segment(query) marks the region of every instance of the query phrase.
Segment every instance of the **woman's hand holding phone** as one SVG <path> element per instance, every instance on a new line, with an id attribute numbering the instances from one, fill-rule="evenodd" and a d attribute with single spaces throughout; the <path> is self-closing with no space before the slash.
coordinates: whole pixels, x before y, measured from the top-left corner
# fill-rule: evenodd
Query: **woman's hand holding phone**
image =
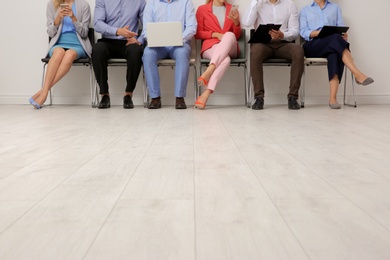
<path id="1" fill-rule="evenodd" d="M 240 24 L 239 17 L 238 9 L 239 5 L 232 5 L 232 7 L 228 15 L 228 18 L 232 20 L 235 26 L 238 26 Z"/>

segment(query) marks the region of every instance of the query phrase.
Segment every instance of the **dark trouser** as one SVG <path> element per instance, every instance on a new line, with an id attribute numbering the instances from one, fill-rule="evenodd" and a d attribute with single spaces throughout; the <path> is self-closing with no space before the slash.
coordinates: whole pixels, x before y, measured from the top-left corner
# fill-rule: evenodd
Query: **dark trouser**
<path id="1" fill-rule="evenodd" d="M 294 43 L 291 43 L 279 41 L 278 42 L 266 43 L 268 44 L 260 43 L 255 43 L 251 44 L 250 51 L 250 67 L 252 79 L 254 87 L 254 98 L 264 97 L 265 89 L 264 91 L 263 70 L 263 61 L 270 58 L 277 58 L 286 59 L 291 61 L 290 82 L 288 97 L 293 97 L 298 98 L 299 94 L 298 94 L 301 82 L 301 80 L 304 68 L 304 52 L 302 48 L 298 45 Z"/>
<path id="2" fill-rule="evenodd" d="M 111 58 L 125 58 L 127 61 L 127 68 L 126 79 L 127 81 L 126 92 L 133 92 L 136 86 L 139 75 L 142 65 L 143 46 L 140 46 L 136 44 L 131 44 L 126 46 L 127 40 L 122 40 L 108 39 L 102 38 L 93 46 L 92 55 L 92 62 L 95 76 L 100 88 L 100 94 L 105 94 L 109 93 L 107 60 Z"/>
<path id="3" fill-rule="evenodd" d="M 309 58 L 316 57 L 327 58 L 328 62 L 327 66 L 328 68 L 328 76 L 330 81 L 337 74 L 340 83 L 343 74 L 344 68 L 344 64 L 342 60 L 342 56 L 345 49 L 349 49 L 349 43 L 343 39 L 341 35 L 337 34 L 332 35 L 318 39 L 314 39 L 311 41 L 307 42 L 302 46 L 305 52 L 305 56 Z"/>

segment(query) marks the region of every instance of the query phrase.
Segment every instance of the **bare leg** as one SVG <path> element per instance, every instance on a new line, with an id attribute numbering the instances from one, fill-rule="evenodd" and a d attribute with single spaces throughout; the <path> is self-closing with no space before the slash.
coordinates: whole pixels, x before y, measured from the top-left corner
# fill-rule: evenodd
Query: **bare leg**
<path id="1" fill-rule="evenodd" d="M 198 97 L 197 102 L 199 103 L 195 103 L 195 107 L 197 108 L 204 109 L 208 100 L 209 96 L 214 92 L 208 89 L 205 89 L 201 95 L 201 96 Z"/>
<path id="2" fill-rule="evenodd" d="M 338 103 L 337 100 L 337 95 L 339 84 L 338 76 L 336 73 L 333 78 L 330 81 L 330 91 L 329 104 L 334 104 Z"/>
<path id="3" fill-rule="evenodd" d="M 215 70 L 216 68 L 215 64 L 210 64 L 206 70 L 201 76 L 201 78 L 202 78 L 207 82 L 208 82 L 211 76 Z"/>
<path id="4" fill-rule="evenodd" d="M 352 73 L 355 77 L 358 82 L 363 82 L 364 80 L 368 78 L 367 76 L 358 69 L 354 63 L 353 58 L 349 50 L 347 49 L 345 49 L 342 56 L 342 60 L 346 66 L 350 69 Z"/>
<path id="5" fill-rule="evenodd" d="M 77 52 L 73 50 L 67 50 L 66 52 L 60 48 L 56 48 L 53 53 L 53 55 L 50 60 L 48 66 L 45 79 L 44 85 L 42 89 L 38 92 L 38 96 L 34 95 L 33 97 L 38 104 L 42 105 L 45 101 L 47 97 L 49 90 L 60 80 L 68 73 L 71 67 L 74 60 L 77 59 Z"/>

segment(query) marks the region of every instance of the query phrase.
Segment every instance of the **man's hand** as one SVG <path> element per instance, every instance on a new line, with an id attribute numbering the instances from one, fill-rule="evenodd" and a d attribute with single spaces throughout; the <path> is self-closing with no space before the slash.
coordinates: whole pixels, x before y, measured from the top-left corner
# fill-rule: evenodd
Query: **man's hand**
<path id="1" fill-rule="evenodd" d="M 269 33 L 271 37 L 272 40 L 280 40 L 284 38 L 284 33 L 282 31 L 278 30 L 270 30 Z"/>
<path id="2" fill-rule="evenodd" d="M 121 36 L 128 39 L 138 35 L 138 34 L 129 30 L 129 26 L 126 26 L 122 28 L 118 28 L 116 34 L 119 36 Z"/>
<path id="3" fill-rule="evenodd" d="M 127 39 L 126 47 L 127 46 L 133 44 L 141 45 L 141 43 L 134 37 Z"/>

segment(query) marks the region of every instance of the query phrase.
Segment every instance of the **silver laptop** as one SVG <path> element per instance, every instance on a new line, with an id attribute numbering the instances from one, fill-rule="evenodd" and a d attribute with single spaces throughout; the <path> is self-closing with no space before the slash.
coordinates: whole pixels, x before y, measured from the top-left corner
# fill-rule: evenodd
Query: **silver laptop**
<path id="1" fill-rule="evenodd" d="M 152 23 L 146 23 L 147 34 L 147 38 L 148 46 L 151 47 L 178 46 L 182 46 L 183 44 L 182 30 L 182 26 L 181 22 L 156 22 Z"/>

